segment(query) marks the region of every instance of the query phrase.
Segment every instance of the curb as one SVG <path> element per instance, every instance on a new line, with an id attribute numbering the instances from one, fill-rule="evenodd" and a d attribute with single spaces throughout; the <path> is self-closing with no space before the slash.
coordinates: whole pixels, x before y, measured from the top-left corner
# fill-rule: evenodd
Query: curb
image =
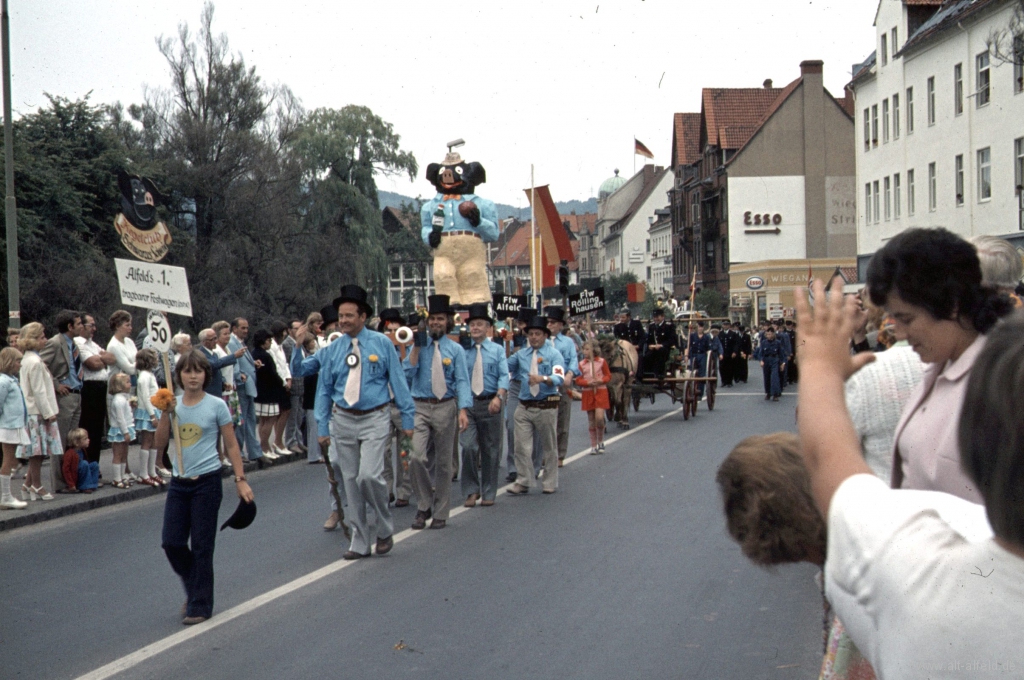
<path id="1" fill-rule="evenodd" d="M 78 494 L 81 500 L 70 504 L 46 508 L 38 511 L 30 512 L 15 510 L 4 510 L 0 518 L 0 532 L 7 531 L 98 509 L 164 494 L 166 490 L 144 485 L 136 485 L 128 489 L 115 494 L 98 496 L 82 494 Z M 305 455 L 297 454 L 280 460 L 262 469 L 266 469 L 307 459 Z M 255 461 L 245 460 L 242 467 L 246 474 L 256 471 L 259 467 Z M 234 473 L 230 468 L 224 468 L 221 477 L 232 477 Z M 41 502 L 37 501 L 33 505 Z"/>

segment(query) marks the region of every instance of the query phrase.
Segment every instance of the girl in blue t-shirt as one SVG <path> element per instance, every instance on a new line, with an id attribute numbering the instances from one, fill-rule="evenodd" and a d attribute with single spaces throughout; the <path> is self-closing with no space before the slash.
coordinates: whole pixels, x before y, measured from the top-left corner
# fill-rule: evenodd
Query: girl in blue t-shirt
<path id="1" fill-rule="evenodd" d="M 157 450 L 167 445 L 171 426 L 170 412 L 177 417 L 179 453 L 171 456 L 173 472 L 166 499 L 162 536 L 162 545 L 172 568 L 182 579 L 187 598 L 182 623 L 188 625 L 201 623 L 213 615 L 213 559 L 218 513 L 222 498 L 221 464 L 217 449 L 218 434 L 223 438 L 224 447 L 233 469 L 237 495 L 246 502 L 253 503 L 254 495 L 246 480 L 229 410 L 223 399 L 209 395 L 205 390 L 212 378 L 212 370 L 208 360 L 201 352 L 194 350 L 180 355 L 174 372 L 184 390 L 180 400 L 172 399 L 169 408 L 162 412 L 156 434 Z"/>

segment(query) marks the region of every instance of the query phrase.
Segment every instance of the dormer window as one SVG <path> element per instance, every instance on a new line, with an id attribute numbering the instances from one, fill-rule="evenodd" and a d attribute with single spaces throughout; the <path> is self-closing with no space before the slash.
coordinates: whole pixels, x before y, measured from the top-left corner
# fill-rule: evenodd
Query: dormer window
<path id="1" fill-rule="evenodd" d="M 884 66 L 888 64 L 887 35 L 883 33 L 880 37 L 880 57 L 881 65 Z"/>

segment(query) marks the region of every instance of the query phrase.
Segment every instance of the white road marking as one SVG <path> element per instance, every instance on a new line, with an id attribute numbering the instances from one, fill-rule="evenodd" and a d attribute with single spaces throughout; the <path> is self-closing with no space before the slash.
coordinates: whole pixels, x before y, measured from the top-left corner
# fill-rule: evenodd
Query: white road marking
<path id="1" fill-rule="evenodd" d="M 213 629 L 252 612 L 263 606 L 312 584 L 358 562 L 341 559 L 220 613 L 203 623 L 187 627 L 180 631 L 139 649 L 78 678 L 78 680 L 102 680 L 112 677 L 180 644 L 202 635 Z M 677 408 L 652 420 L 606 440 L 606 444 L 614 443 L 681 412 L 682 408 Z M 407 529 L 393 535 L 395 545 L 422 532 L 415 530 Z M 589 454 L 589 448 L 563 460 L 566 466 Z M 456 517 L 470 509 L 460 505 L 450 510 L 450 517 Z M 498 495 L 506 494 L 512 483 L 498 489 Z"/>

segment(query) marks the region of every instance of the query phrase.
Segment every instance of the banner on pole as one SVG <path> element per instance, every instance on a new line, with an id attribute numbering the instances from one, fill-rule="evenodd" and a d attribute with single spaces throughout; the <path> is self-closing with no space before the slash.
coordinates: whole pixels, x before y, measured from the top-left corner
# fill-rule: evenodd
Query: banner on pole
<path id="1" fill-rule="evenodd" d="M 493 313 L 497 319 L 503 319 L 517 316 L 520 309 L 528 306 L 527 295 L 511 295 L 493 294 L 492 301 Z"/>
<path id="2" fill-rule="evenodd" d="M 580 292 L 569 296 L 569 310 L 570 316 L 577 316 L 605 308 L 605 297 L 603 287 L 598 287 L 592 290 L 584 290 Z"/>
<path id="3" fill-rule="evenodd" d="M 115 259 L 122 304 L 192 317 L 192 308 L 185 268 L 180 267 L 128 260 Z"/>

